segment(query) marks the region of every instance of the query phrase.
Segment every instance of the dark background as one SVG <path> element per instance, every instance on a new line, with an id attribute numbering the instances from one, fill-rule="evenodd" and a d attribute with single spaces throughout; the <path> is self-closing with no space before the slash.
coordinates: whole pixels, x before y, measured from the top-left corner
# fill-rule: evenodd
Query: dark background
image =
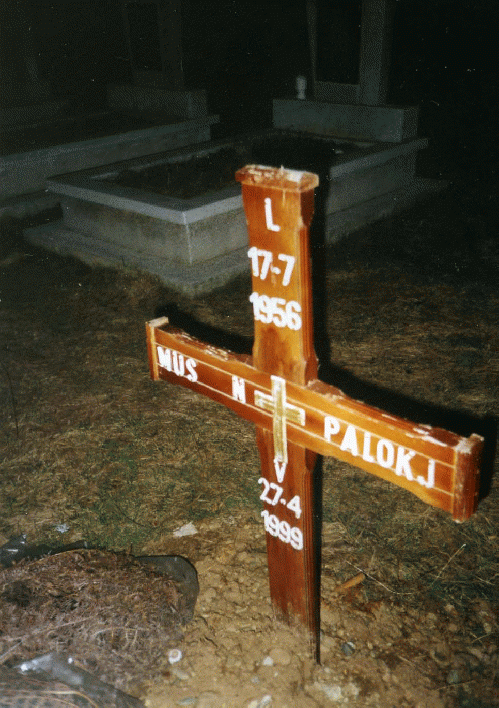
<path id="1" fill-rule="evenodd" d="M 498 122 L 497 42 L 499 11 L 497 0 L 399 0 L 396 4 L 389 98 L 389 103 L 416 104 L 421 108 L 420 133 L 456 158 L 474 163 L 488 161 L 495 148 Z M 305 0 L 184 0 L 182 13 L 186 87 L 207 89 L 210 113 L 220 113 L 221 123 L 214 131 L 214 137 L 271 125 L 272 98 L 295 95 L 296 74 L 310 75 L 310 61 L 307 36 Z M 15 37 L 6 36 L 6 19 L 16 6 L 23 5 L 35 20 L 30 28 L 39 51 L 42 78 L 50 81 L 54 98 L 71 95 L 74 103 L 81 108 L 105 107 L 105 84 L 132 79 L 123 29 L 120 3 L 116 0 L 3 0 L 0 7 L 0 52 L 6 53 Z M 319 36 L 322 48 L 318 58 L 319 77 L 349 81 L 356 80 L 357 63 L 359 0 L 318 0 Z M 329 11 L 335 21 L 328 23 L 321 20 Z"/>
<path id="2" fill-rule="evenodd" d="M 263 96 L 269 98 L 294 92 L 294 78 L 299 73 L 310 74 L 305 15 L 305 1 L 259 0 L 186 0 L 183 10 L 183 38 L 187 84 L 189 88 L 202 87 L 207 89 L 215 110 L 224 93 L 233 97 L 233 110 Z M 399 0 L 396 4 L 390 100 L 419 103 L 423 100 L 477 102 L 484 106 L 497 105 L 497 50 L 499 10 L 497 0 Z M 103 96 L 103 87 L 109 82 L 130 79 L 130 72 L 119 3 L 114 0 L 87 0 L 80 2 L 64 0 L 4 0 L 2 14 L 9 13 L 9 6 L 21 4 L 30 8 L 36 20 L 31 28 L 40 52 L 44 77 L 52 81 L 54 93 L 61 95 L 69 93 L 84 96 L 86 101 L 100 101 Z M 342 53 L 348 50 L 342 29 L 352 31 L 355 40 L 357 4 L 354 0 L 321 0 L 318 4 L 319 19 L 330 9 L 338 31 L 319 21 L 319 36 L 331 54 L 331 79 L 341 79 L 335 66 L 339 60 L 338 44 L 343 44 Z M 327 73 L 326 60 L 319 57 L 319 72 Z M 348 66 L 343 68 L 345 81 L 354 78 Z M 8 43 L 3 35 L 0 45 L 6 48 Z"/>

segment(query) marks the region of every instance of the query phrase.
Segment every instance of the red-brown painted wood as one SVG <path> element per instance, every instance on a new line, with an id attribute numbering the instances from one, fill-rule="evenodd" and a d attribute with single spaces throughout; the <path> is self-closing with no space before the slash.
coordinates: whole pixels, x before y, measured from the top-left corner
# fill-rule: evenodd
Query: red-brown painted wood
<path id="1" fill-rule="evenodd" d="M 253 357 L 239 355 L 202 343 L 170 325 L 165 317 L 147 324 L 147 338 L 151 377 L 183 385 L 222 403 L 257 425 L 257 443 L 261 460 L 262 515 L 267 533 L 271 601 L 283 616 L 297 615 L 310 630 L 318 655 L 319 609 L 319 573 L 315 557 L 313 473 L 318 454 L 335 456 L 410 491 L 426 502 L 451 513 L 456 521 L 463 521 L 476 511 L 479 471 L 483 440 L 478 434 L 465 438 L 438 428 L 415 424 L 345 396 L 340 390 L 317 380 L 317 363 L 313 343 L 309 232 L 313 211 L 313 191 L 319 182 L 316 175 L 288 170 L 248 166 L 235 175 L 242 185 L 243 201 L 247 219 L 255 328 Z"/>
<path id="2" fill-rule="evenodd" d="M 279 614 L 298 616 L 311 632 L 315 645 L 319 647 L 319 599 L 316 542 L 313 525 L 314 513 L 314 471 L 317 454 L 287 440 L 288 423 L 305 424 L 305 409 L 288 403 L 286 390 L 289 382 L 303 386 L 317 377 L 317 362 L 313 342 L 312 299 L 309 245 L 309 231 L 314 205 L 314 189 L 318 183 L 318 177 L 307 173 L 250 167 L 238 171 L 235 178 L 242 183 L 242 195 L 248 229 L 249 252 L 252 272 L 252 293 L 250 297 L 254 308 L 255 330 L 253 365 L 260 371 L 271 374 L 271 396 L 264 395 L 259 405 L 272 413 L 273 431 L 257 425 L 257 443 L 260 454 L 264 505 L 263 518 L 267 533 L 267 544 L 271 598 Z"/>

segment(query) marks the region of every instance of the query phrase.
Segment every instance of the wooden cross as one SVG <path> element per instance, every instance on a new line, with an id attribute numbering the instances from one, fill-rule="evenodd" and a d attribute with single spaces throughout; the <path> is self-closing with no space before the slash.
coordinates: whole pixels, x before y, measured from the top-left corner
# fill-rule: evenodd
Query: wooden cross
<path id="1" fill-rule="evenodd" d="M 318 454 L 334 456 L 413 492 L 427 503 L 451 513 L 456 521 L 464 521 L 474 512 L 477 503 L 479 466 L 484 439 L 475 434 L 467 439 L 441 429 L 413 423 L 345 396 L 340 390 L 317 380 L 317 361 L 313 344 L 311 271 L 309 249 L 309 232 L 314 206 L 314 191 L 319 178 L 311 173 L 249 165 L 235 174 L 241 184 L 248 229 L 255 335 L 252 358 L 208 345 L 169 325 L 165 317 L 146 324 L 151 377 L 179 384 L 217 400 L 256 424 L 256 437 L 261 460 L 262 516 L 267 538 L 271 598 L 278 613 L 286 617 L 297 616 L 310 630 L 318 658 L 319 644 L 319 573 L 314 525 L 314 469 Z"/>

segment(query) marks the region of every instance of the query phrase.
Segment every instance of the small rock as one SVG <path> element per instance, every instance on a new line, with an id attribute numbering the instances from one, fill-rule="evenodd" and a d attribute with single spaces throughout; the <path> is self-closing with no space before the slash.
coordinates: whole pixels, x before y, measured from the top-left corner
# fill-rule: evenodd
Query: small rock
<path id="1" fill-rule="evenodd" d="M 426 615 L 426 619 L 429 625 L 434 625 L 437 623 L 438 619 L 437 615 L 431 612 L 428 612 Z"/>
<path id="2" fill-rule="evenodd" d="M 202 600 L 206 603 L 210 603 L 214 600 L 219 596 L 219 592 L 213 587 L 209 587 L 202 595 Z"/>
<path id="3" fill-rule="evenodd" d="M 455 670 L 451 670 L 448 674 L 446 680 L 447 684 L 449 685 L 453 685 L 457 684 L 461 682 L 461 679 L 459 671 Z"/>
<path id="4" fill-rule="evenodd" d="M 359 695 L 361 689 L 355 683 L 351 682 L 349 682 L 346 686 L 344 690 L 346 696 L 356 699 Z"/>
<path id="5" fill-rule="evenodd" d="M 284 666 L 288 666 L 291 662 L 292 658 L 290 653 L 286 649 L 276 647 L 269 652 L 269 656 L 273 661 L 277 665 Z"/>
<path id="6" fill-rule="evenodd" d="M 323 609 L 321 606 L 321 620 L 325 626 L 327 626 L 329 631 L 334 631 L 335 625 L 337 621 L 337 614 L 333 610 L 326 606 Z"/>
<path id="7" fill-rule="evenodd" d="M 236 669 L 241 667 L 241 662 L 240 658 L 232 656 L 231 657 L 230 653 L 226 661 L 225 665 L 228 670 L 232 669 Z"/>
<path id="8" fill-rule="evenodd" d="M 341 646 L 341 650 L 344 655 L 346 656 L 350 656 L 354 654 L 355 650 L 355 644 L 352 642 L 344 642 Z"/>
<path id="9" fill-rule="evenodd" d="M 315 685 L 318 689 L 324 693 L 329 700 L 337 702 L 342 699 L 342 690 L 341 686 L 337 685 L 333 685 L 323 684 L 316 683 Z"/>
<path id="10" fill-rule="evenodd" d="M 198 708 L 228 708 L 227 704 L 224 698 L 220 694 L 211 691 L 207 691 L 200 694 L 195 705 Z"/>
<path id="11" fill-rule="evenodd" d="M 260 699 L 261 700 L 256 699 L 252 700 L 247 706 L 247 708 L 268 708 L 272 703 L 272 698 L 270 694 L 267 694 Z"/>
<path id="12" fill-rule="evenodd" d="M 192 535 L 197 535 L 198 531 L 194 524 L 190 522 L 180 527 L 173 531 L 173 537 L 180 537 Z"/>
<path id="13" fill-rule="evenodd" d="M 450 648 L 445 642 L 437 642 L 435 646 L 430 651 L 430 655 L 439 666 L 445 666 L 450 662 L 452 655 Z"/>
<path id="14" fill-rule="evenodd" d="M 170 674 L 175 677 L 182 681 L 188 680 L 190 678 L 189 674 L 179 668 L 172 665 L 170 669 Z"/>
<path id="15" fill-rule="evenodd" d="M 326 653 L 330 652 L 335 648 L 336 644 L 332 637 L 327 636 L 323 636 L 325 637 L 321 640 L 321 653 Z"/>
<path id="16" fill-rule="evenodd" d="M 468 647 L 467 652 L 476 658 L 481 661 L 483 661 L 484 657 L 484 653 L 479 649 L 476 647 Z"/>
<path id="17" fill-rule="evenodd" d="M 271 656 L 267 655 L 269 656 L 264 657 L 264 658 L 261 663 L 262 666 L 272 666 L 274 665 L 274 661 Z"/>
<path id="18" fill-rule="evenodd" d="M 168 651 L 168 661 L 170 664 L 174 664 L 178 662 L 182 659 L 182 651 L 179 649 L 172 649 Z"/>

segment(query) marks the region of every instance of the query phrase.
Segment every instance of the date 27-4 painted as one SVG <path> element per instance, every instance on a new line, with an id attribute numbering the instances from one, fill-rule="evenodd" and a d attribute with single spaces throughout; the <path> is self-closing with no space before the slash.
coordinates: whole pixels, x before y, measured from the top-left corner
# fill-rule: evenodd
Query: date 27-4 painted
<path id="1" fill-rule="evenodd" d="M 300 528 L 292 526 L 287 522 L 283 520 L 279 520 L 277 516 L 265 510 L 260 513 L 264 520 L 264 524 L 266 532 L 277 538 L 284 543 L 290 544 L 295 550 L 300 551 L 303 549 L 303 535 Z"/>
<path id="2" fill-rule="evenodd" d="M 281 520 L 274 514 L 270 513 L 267 509 L 261 512 L 266 532 L 282 541 L 289 544 L 296 550 L 302 550 L 303 546 L 303 535 L 300 528 L 290 525 L 287 521 Z M 284 489 L 280 486 L 262 477 L 257 482 L 263 485 L 263 491 L 259 499 L 272 506 L 281 504 L 294 513 L 297 519 L 300 519 L 302 512 L 300 498 L 296 495 L 288 501 L 282 497 Z"/>

